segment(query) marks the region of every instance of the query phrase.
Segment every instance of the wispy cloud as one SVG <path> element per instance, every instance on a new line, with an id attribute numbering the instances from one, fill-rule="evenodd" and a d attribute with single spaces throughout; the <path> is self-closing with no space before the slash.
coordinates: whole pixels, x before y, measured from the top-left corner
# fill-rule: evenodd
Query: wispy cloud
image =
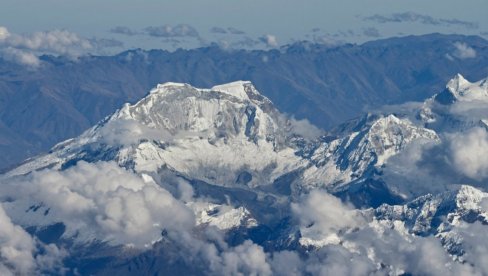
<path id="1" fill-rule="evenodd" d="M 245 34 L 245 32 L 241 30 L 231 27 L 227 28 L 227 31 L 231 34 L 237 35 L 241 35 Z"/>
<path id="2" fill-rule="evenodd" d="M 110 38 L 90 38 L 89 41 L 93 47 L 99 50 L 99 51 L 103 51 L 103 49 L 108 48 L 122 48 L 124 45 L 124 43 L 118 40 Z"/>
<path id="3" fill-rule="evenodd" d="M 488 178 L 488 132 L 482 128 L 475 128 L 465 133 L 452 134 L 449 138 L 449 145 L 453 167 L 461 173 L 473 179 L 482 180 Z"/>
<path id="4" fill-rule="evenodd" d="M 64 30 L 52 30 L 54 31 L 37 32 L 30 34 L 21 35 L 17 34 L 11 34 L 2 40 L 5 44 L 11 47 L 22 49 L 41 51 L 63 54 L 72 56 L 76 56 L 85 51 L 93 48 L 93 46 L 88 39 L 83 38 L 74 33 Z"/>
<path id="5" fill-rule="evenodd" d="M 41 54 L 45 54 L 62 55 L 74 58 L 78 57 L 86 52 L 95 48 L 95 45 L 87 39 L 81 37 L 74 33 L 64 30 L 57 30 L 41 32 L 37 32 L 29 34 L 20 34 L 10 33 L 6 27 L 2 27 L 0 30 L 0 51 L 5 59 L 17 62 L 29 66 L 36 67 L 40 65 L 40 60 L 36 57 Z"/>
<path id="6" fill-rule="evenodd" d="M 226 28 L 220 27 L 212 27 L 210 30 L 211 33 L 216 34 L 223 34 L 240 35 L 244 35 L 245 33 L 244 31 L 231 27 Z"/>
<path id="7" fill-rule="evenodd" d="M 151 181 L 147 182 L 143 179 L 123 169 L 112 163 L 100 163 L 92 164 L 80 162 L 77 165 L 65 171 L 46 171 L 36 174 L 30 179 L 13 184 L 23 188 L 23 196 L 33 202 L 49 202 L 49 216 L 53 216 L 58 221 L 63 221 L 67 228 L 67 233 L 81 232 L 88 239 L 93 238 L 115 244 L 132 244 L 137 247 L 141 247 L 161 238 L 161 229 L 171 230 L 177 228 L 178 230 L 187 229 L 194 225 L 193 213 L 185 205 L 178 201 L 166 190 Z M 3 187 L 2 194 L 10 196 L 15 191 L 15 187 Z M 95 218 L 94 212 L 98 214 Z"/>
<path id="8" fill-rule="evenodd" d="M 15 224 L 7 214 L 0 203 L 0 233 L 0 275 L 23 275 L 44 274 L 49 271 L 49 274 L 57 274 L 61 272 L 56 269 L 61 268 L 61 260 L 65 257 L 66 253 L 53 244 L 47 245 L 42 244 L 38 240 L 33 238 L 20 226 Z"/>
<path id="9" fill-rule="evenodd" d="M 111 33 L 124 35 L 131 36 L 136 35 L 141 33 L 139 32 L 134 30 L 128 27 L 124 26 L 117 26 L 111 29 L 110 30 Z"/>
<path id="10" fill-rule="evenodd" d="M 455 50 L 453 54 L 457 57 L 461 59 L 473 58 L 476 57 L 476 50 L 471 47 L 465 43 L 461 42 L 458 42 L 454 43 Z"/>
<path id="11" fill-rule="evenodd" d="M 377 37 L 382 36 L 376 28 L 371 27 L 369 28 L 365 28 L 361 30 L 351 30 L 353 29 L 338 30 L 335 32 L 326 32 L 319 28 L 313 28 L 310 33 L 306 34 L 305 38 L 317 44 L 320 44 L 329 47 L 333 47 L 347 43 L 349 41 L 354 41 L 362 36 L 373 37 Z"/>
<path id="12" fill-rule="evenodd" d="M 22 34 L 11 33 L 6 27 L 0 27 L 0 54 L 4 59 L 35 68 L 41 65 L 41 60 L 37 57 L 44 54 L 69 57 L 67 58 L 75 59 L 90 52 L 100 52 L 107 48 L 123 47 L 123 43 L 115 39 L 95 38 L 90 39 L 82 37 L 75 33 L 64 30 L 55 30 Z"/>
<path id="13" fill-rule="evenodd" d="M 264 43 L 267 47 L 272 48 L 274 48 L 278 46 L 278 44 L 277 37 L 273 35 L 269 34 L 267 34 L 265 35 L 260 37 L 259 40 L 260 42 Z"/>
<path id="14" fill-rule="evenodd" d="M 0 41 L 7 39 L 10 35 L 10 34 L 7 28 L 6 27 L 0 26 Z"/>
<path id="15" fill-rule="evenodd" d="M 274 264 L 286 265 L 289 271 L 293 270 L 298 271 L 304 270 L 312 275 L 378 275 L 389 274 L 388 269 L 378 269 L 377 263 L 387 264 L 392 271 L 409 272 L 416 275 L 472 275 L 477 273 L 482 274 L 486 272 L 486 267 L 478 254 L 487 250 L 471 246 L 477 239 L 474 231 L 486 231 L 481 224 L 472 226 L 463 225 L 460 229 L 468 244 L 466 256 L 469 264 L 453 262 L 450 255 L 445 250 L 440 242 L 433 237 L 422 237 L 411 235 L 404 235 L 399 228 L 390 226 L 383 227 L 381 222 L 376 219 L 371 220 L 366 214 L 354 209 L 333 196 L 322 191 L 313 190 L 299 202 L 293 203 L 291 207 L 293 215 L 298 224 L 301 237 L 299 243 L 306 244 L 310 241 L 324 246 L 317 250 L 311 250 L 310 257 L 302 261 L 290 252 L 283 256 L 275 254 Z M 368 258 L 366 252 L 370 253 L 375 258 Z M 475 238 L 470 242 L 470 236 Z M 487 243 L 481 240 L 483 246 Z"/>
<path id="16" fill-rule="evenodd" d="M 437 18 L 427 15 L 417 13 L 413 12 L 404 12 L 400 13 L 394 13 L 390 15 L 383 15 L 377 14 L 361 18 L 365 21 L 371 21 L 384 24 L 385 23 L 395 23 L 412 22 L 416 22 L 427 25 L 444 26 L 458 26 L 463 27 L 469 29 L 478 29 L 479 27 L 478 23 L 474 22 L 455 19 Z"/>
<path id="17" fill-rule="evenodd" d="M 345 41 L 337 35 L 330 34 L 326 33 L 327 34 L 313 34 L 311 38 L 311 40 L 315 43 L 323 45 L 332 47 L 340 45 L 345 43 Z"/>
<path id="18" fill-rule="evenodd" d="M 254 39 L 248 36 L 246 36 L 241 39 L 232 43 L 230 43 L 231 47 L 236 48 L 250 48 L 254 47 L 260 43 L 260 41 Z"/>
<path id="19" fill-rule="evenodd" d="M 212 27 L 210 30 L 211 33 L 218 34 L 226 34 L 228 33 L 226 29 L 219 27 Z"/>
<path id="20" fill-rule="evenodd" d="M 145 28 L 144 30 L 147 35 L 155 37 L 167 37 L 165 38 L 174 37 L 199 37 L 198 31 L 193 27 L 187 24 L 179 24 L 172 26 L 173 25 L 154 26 L 150 26 Z"/>
<path id="21" fill-rule="evenodd" d="M 369 28 L 365 28 L 362 30 L 363 35 L 367 37 L 377 38 L 381 36 L 381 35 L 378 29 L 373 27 L 367 27 Z"/>
<path id="22" fill-rule="evenodd" d="M 10 61 L 24 65 L 34 68 L 36 68 L 40 66 L 41 62 L 37 55 L 31 52 L 25 50 L 17 49 L 12 47 L 8 47 L 6 48 L 1 50 L 2 57 Z"/>

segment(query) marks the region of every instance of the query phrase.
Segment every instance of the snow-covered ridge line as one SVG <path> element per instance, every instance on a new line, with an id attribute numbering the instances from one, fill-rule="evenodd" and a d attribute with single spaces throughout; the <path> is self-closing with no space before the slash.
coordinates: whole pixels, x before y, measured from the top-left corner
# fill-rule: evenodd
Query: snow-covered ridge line
<path id="1" fill-rule="evenodd" d="M 454 78 L 450 80 L 446 86 L 446 89 L 440 93 L 434 96 L 434 97 L 438 102 L 443 104 L 447 104 L 451 103 L 455 101 L 488 101 L 488 78 L 483 79 L 479 81 L 473 83 L 465 79 L 461 74 L 457 74 Z"/>
<path id="2" fill-rule="evenodd" d="M 244 81 L 241 80 L 232 82 L 218 85 L 208 88 L 200 88 L 194 87 L 187 83 L 168 82 L 159 84 L 154 88 L 150 90 L 149 94 L 165 93 L 172 90 L 176 88 L 188 88 L 195 89 L 202 92 L 219 92 L 233 96 L 243 100 L 250 99 L 246 91 L 246 87 L 254 85 L 249 81 Z"/>

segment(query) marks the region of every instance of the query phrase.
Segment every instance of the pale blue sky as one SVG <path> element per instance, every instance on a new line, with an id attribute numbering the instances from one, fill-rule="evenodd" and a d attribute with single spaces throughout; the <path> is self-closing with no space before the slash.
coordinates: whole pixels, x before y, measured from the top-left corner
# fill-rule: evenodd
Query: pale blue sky
<path id="1" fill-rule="evenodd" d="M 296 40 L 309 39 L 328 43 L 332 41 L 361 42 L 377 38 L 395 36 L 402 34 L 419 34 L 435 32 L 450 33 L 475 34 L 479 35 L 488 32 L 488 0 L 340 0 L 336 1 L 322 0 L 247 0 L 243 1 L 231 0 L 181 0 L 175 1 L 155 0 L 0 0 L 0 26 L 6 26 L 11 33 L 27 33 L 57 29 L 65 29 L 85 37 L 110 38 L 124 42 L 124 48 L 170 48 L 174 46 L 197 46 L 214 41 L 238 45 L 238 43 L 258 46 L 261 36 L 262 47 L 267 42 L 269 46 L 286 44 Z M 198 36 L 191 32 L 176 32 L 148 34 L 148 26 L 174 26 L 178 24 L 186 24 L 197 32 Z M 110 32 L 117 25 L 137 34 L 131 36 Z M 244 31 L 245 35 L 229 34 L 228 26 Z M 211 27 L 219 27 L 225 30 L 217 29 L 210 33 Z M 271 39 L 263 35 L 272 35 L 276 40 Z"/>

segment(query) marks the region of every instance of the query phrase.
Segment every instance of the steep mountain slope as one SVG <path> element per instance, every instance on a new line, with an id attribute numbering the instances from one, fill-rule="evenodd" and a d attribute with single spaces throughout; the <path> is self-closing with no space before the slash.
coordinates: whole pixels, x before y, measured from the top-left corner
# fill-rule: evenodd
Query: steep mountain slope
<path id="1" fill-rule="evenodd" d="M 333 48 L 304 42 L 291 45 L 279 50 L 259 51 L 226 50 L 215 47 L 170 52 L 132 50 L 110 57 L 85 57 L 74 63 L 63 58 L 43 57 L 43 69 L 35 71 L 4 61 L 0 62 L 0 120 L 4 126 L 15 134 L 8 138 L 9 147 L 2 151 L 0 168 L 11 166 L 34 154 L 47 150 L 60 141 L 77 136 L 126 102 L 134 103 L 159 82 L 170 81 L 186 82 L 201 87 L 207 87 L 240 79 L 250 80 L 283 112 L 301 119 L 306 118 L 317 126 L 328 128 L 360 115 L 366 107 L 370 109 L 386 104 L 400 103 L 413 100 L 423 100 L 442 89 L 442 84 L 458 71 L 470 79 L 479 79 L 487 75 L 487 42 L 478 37 L 433 34 L 382 40 L 361 45 L 345 45 Z M 474 49 L 477 57 L 464 59 L 457 57 L 455 43 L 463 43 Z"/>

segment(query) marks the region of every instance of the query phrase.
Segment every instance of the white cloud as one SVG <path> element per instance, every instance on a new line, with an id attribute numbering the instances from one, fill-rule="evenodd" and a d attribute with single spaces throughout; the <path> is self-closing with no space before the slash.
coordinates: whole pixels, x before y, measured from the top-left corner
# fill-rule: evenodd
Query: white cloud
<path id="1" fill-rule="evenodd" d="M 129 36 L 133 36 L 141 33 L 138 33 L 140 32 L 131 29 L 131 28 L 124 26 L 117 26 L 111 29 L 110 30 L 111 33 L 120 34 Z"/>
<path id="2" fill-rule="evenodd" d="M 132 119 L 119 119 L 115 120 L 109 120 L 102 128 L 98 129 L 100 135 L 101 141 L 111 145 L 125 145 L 125 146 L 137 144 L 142 139 L 156 140 L 165 141 L 166 143 L 170 143 L 176 140 L 187 137 L 196 136 L 206 137 L 209 135 L 204 131 L 200 132 L 192 131 L 181 131 L 177 134 L 171 134 L 168 130 L 160 128 L 153 128 L 143 124 L 136 120 Z"/>
<path id="3" fill-rule="evenodd" d="M 260 246 L 255 244 L 251 241 L 247 240 L 236 246 L 230 246 L 225 242 L 223 233 L 213 228 L 208 228 L 198 234 L 198 238 L 188 232 L 173 232 L 170 236 L 171 240 L 179 249 L 178 253 L 181 260 L 185 265 L 193 267 L 201 267 L 200 273 L 204 275 L 272 275 L 272 271 L 270 255 L 264 252 L 264 249 Z"/>
<path id="4" fill-rule="evenodd" d="M 309 122 L 307 119 L 298 120 L 292 117 L 289 121 L 291 127 L 291 131 L 296 134 L 301 136 L 307 139 L 315 139 L 324 134 L 325 132 Z"/>
<path id="5" fill-rule="evenodd" d="M 376 38 L 380 37 L 381 35 L 378 29 L 374 27 L 370 27 L 366 28 L 363 28 L 363 35 L 367 37 L 371 37 Z"/>
<path id="6" fill-rule="evenodd" d="M 77 34 L 64 30 L 52 30 L 54 31 L 37 32 L 30 34 L 18 35 L 20 34 L 11 34 L 2 42 L 10 47 L 41 52 L 65 55 L 76 57 L 93 48 L 93 46 L 89 40 L 81 38 Z"/>
<path id="7" fill-rule="evenodd" d="M 262 41 L 253 39 L 253 38 L 246 36 L 244 36 L 244 37 L 238 40 L 231 43 L 229 48 L 252 48 L 254 47 Z"/>
<path id="8" fill-rule="evenodd" d="M 477 53 L 476 52 L 473 48 L 469 46 L 465 43 L 461 42 L 458 42 L 454 43 L 455 50 L 453 54 L 455 56 L 461 59 L 474 58 L 475 58 Z"/>
<path id="9" fill-rule="evenodd" d="M 168 240 L 177 251 L 174 256 L 189 266 L 197 265 L 203 269 L 202 273 L 232 275 L 295 275 L 306 274 L 345 275 L 384 274 L 391 270 L 393 274 L 406 272 L 421 275 L 477 275 L 483 268 L 483 244 L 476 246 L 476 237 L 470 229 L 461 231 L 469 241 L 466 259 L 476 267 L 453 262 L 438 240 L 432 237 L 417 237 L 403 234 L 391 227 L 383 227 L 335 197 L 322 191 L 313 191 L 290 207 L 303 235 L 319 240 L 336 234 L 342 242 L 335 244 L 329 244 L 320 249 L 309 251 L 303 259 L 298 253 L 287 251 L 268 253 L 260 246 L 248 240 L 237 246 L 230 246 L 225 242 L 224 234 L 214 228 L 201 229 L 196 236 L 191 230 L 194 222 L 193 216 L 187 208 L 150 180 L 149 176 L 140 177 L 111 163 L 90 164 L 81 162 L 67 171 L 47 171 L 35 173 L 26 180 L 9 185 L 12 190 L 3 188 L 2 194 L 16 200 L 8 205 L 19 204 L 26 198 L 29 205 L 44 202 L 44 208 L 50 208 L 49 215 L 66 223 L 67 228 L 77 229 L 81 235 L 89 233 L 100 239 L 111 240 L 112 244 L 129 243 L 142 246 L 160 237 L 161 229 L 169 229 Z M 26 254 L 21 261 L 11 257 L 18 267 L 26 270 L 52 266 L 52 256 L 60 255 L 55 247 L 49 249 L 54 252 L 43 258 L 35 257 L 35 243 L 25 231 L 14 225 L 0 208 L 0 224 L 9 226 L 0 228 L 0 242 L 9 241 L 3 248 L 11 247 Z M 179 188 L 182 200 L 192 200 L 193 192 L 190 184 L 181 182 Z M 18 210 L 25 216 L 26 204 Z M 0 265 L 0 272 L 8 266 Z M 481 232 L 486 229 L 480 228 L 475 231 Z M 380 262 L 386 266 L 380 267 Z"/>
<path id="10" fill-rule="evenodd" d="M 38 67 L 41 63 L 39 59 L 34 53 L 16 48 L 8 47 L 2 51 L 0 50 L 2 53 L 3 51 L 3 57 L 8 60 L 19 63 L 20 64 L 29 66 L 34 68 Z"/>
<path id="11" fill-rule="evenodd" d="M 486 233 L 488 227 L 478 222 L 472 223 L 474 224 L 463 223 L 455 230 L 462 238 L 463 244 L 463 248 L 465 252 L 462 257 L 463 260 L 470 264 L 474 265 L 479 272 L 483 275 L 488 275 L 488 263 L 486 260 L 486 256 L 488 256 L 488 241 L 484 235 L 480 235 L 480 233 Z"/>
<path id="12" fill-rule="evenodd" d="M 0 275 L 18 275 L 39 274 L 39 271 L 56 271 L 61 264 L 62 259 L 66 256 L 66 252 L 57 248 L 54 244 L 48 245 L 41 244 L 34 239 L 21 227 L 14 224 L 4 210 L 2 204 L 0 204 Z"/>
<path id="13" fill-rule="evenodd" d="M 7 28 L 2 26 L 0 26 L 0 41 L 3 40 L 7 39 L 10 35 L 10 34 Z"/>
<path id="14" fill-rule="evenodd" d="M 418 22 L 422 24 L 429 25 L 442 26 L 461 26 L 468 29 L 478 29 L 480 25 L 476 22 L 462 20 L 454 18 L 436 18 L 429 15 L 424 14 L 420 14 L 410 11 L 408 12 L 394 13 L 390 15 L 381 15 L 377 14 L 361 18 L 365 21 L 373 21 L 379 23 L 391 23 L 414 22 Z"/>
<path id="15" fill-rule="evenodd" d="M 345 43 L 344 41 L 340 39 L 336 36 L 329 34 L 318 34 L 314 33 L 312 39 L 313 42 L 319 44 L 321 44 L 328 47 L 333 47 L 341 45 Z"/>
<path id="16" fill-rule="evenodd" d="M 372 248 L 370 254 L 376 262 L 380 262 L 384 264 L 388 264 L 395 273 L 392 274 L 402 274 L 406 272 L 415 275 L 476 275 L 470 266 L 453 261 L 452 259 L 442 246 L 439 240 L 431 237 L 404 236 L 394 229 L 384 229 L 381 231 L 376 231 L 372 229 L 367 229 L 358 232 L 354 240 L 357 244 L 356 246 L 362 247 L 367 252 L 367 248 Z"/>
<path id="17" fill-rule="evenodd" d="M 13 273 L 26 274 L 33 271 L 35 267 L 35 261 L 33 255 L 32 255 L 35 248 L 35 244 L 30 235 L 24 231 L 21 227 L 13 224 L 11 220 L 0 205 L 0 265 L 3 264 L 4 268 L 12 267 Z"/>
<path id="18" fill-rule="evenodd" d="M 452 161 L 455 169 L 467 176 L 474 179 L 481 180 L 488 177 L 488 134 L 486 130 L 482 128 L 475 128 L 465 133 L 459 133 L 449 136 L 451 155 Z"/>
<path id="19" fill-rule="evenodd" d="M 189 266 L 199 264 L 211 274 L 240 275 L 271 275 L 271 268 L 268 255 L 261 246 L 248 241 L 236 246 L 229 246 L 224 240 L 224 234 L 215 228 L 204 229 L 197 235 L 191 231 L 195 225 L 194 213 L 181 202 L 175 199 L 170 193 L 159 186 L 146 175 L 140 177 L 111 163 L 103 162 L 92 164 L 81 161 L 76 165 L 64 171 L 48 170 L 37 172 L 8 183 L 0 188 L 0 194 L 11 199 L 7 204 L 9 213 L 23 225 L 48 225 L 54 222 L 63 222 L 66 226 L 65 238 L 76 236 L 78 241 L 89 241 L 93 239 L 109 242 L 110 245 L 131 244 L 142 250 L 150 248 L 153 241 L 160 240 L 162 231 L 167 230 L 166 238 L 179 250 L 174 254 Z M 50 246 L 43 250 L 54 252 L 46 256 L 33 258 L 34 245 L 31 238 L 21 227 L 15 226 L 17 233 L 9 228 L 2 227 L 6 224 L 0 212 L 0 243 L 2 243 L 2 232 L 9 233 L 14 246 L 24 249 L 26 255 L 18 260 L 18 266 L 28 272 L 41 264 L 45 267 L 51 267 L 56 263 L 48 256 L 56 256 L 56 247 Z M 179 181 L 177 187 L 181 200 L 188 201 L 193 200 L 193 189 L 187 182 Z M 39 206 L 39 210 L 26 212 L 30 206 Z M 3 268 L 0 264 L 0 273 Z"/>
<path id="20" fill-rule="evenodd" d="M 157 37 L 164 37 L 168 38 L 175 37 L 199 37 L 198 31 L 193 27 L 187 24 L 179 24 L 174 26 L 170 25 L 156 26 L 149 26 L 144 29 L 146 34 L 150 36 Z"/>
<path id="21" fill-rule="evenodd" d="M 154 139 L 168 141 L 173 141 L 171 134 L 167 131 L 163 129 L 154 129 L 140 123 L 136 120 L 128 119 L 120 119 L 118 120 L 111 120 L 106 123 L 103 127 L 99 129 L 100 135 L 105 143 L 112 145 L 128 145 L 135 144 L 141 140 L 139 139 Z"/>
<path id="22" fill-rule="evenodd" d="M 267 47 L 274 48 L 278 46 L 278 44 L 277 37 L 273 35 L 269 34 L 268 34 L 259 38 L 259 41 L 263 42 Z"/>
<path id="23" fill-rule="evenodd" d="M 228 32 L 225 28 L 219 27 L 212 27 L 210 30 L 211 33 L 218 34 L 227 34 Z"/>
<path id="24" fill-rule="evenodd" d="M 81 238 L 89 240 L 93 238 L 113 244 L 132 244 L 139 247 L 160 239 L 162 229 L 178 231 L 189 229 L 194 226 L 195 221 L 192 212 L 182 203 L 177 200 L 168 192 L 153 182 L 144 182 L 140 177 L 125 170 L 112 163 L 102 163 L 90 164 L 80 161 L 76 166 L 64 171 L 58 171 L 50 170 L 34 173 L 30 179 L 9 185 L 12 190 L 4 192 L 20 202 L 11 203 L 17 207 L 17 212 L 22 212 L 34 203 L 39 204 L 44 203 L 42 213 L 49 208 L 49 214 L 39 222 L 47 224 L 62 221 L 67 227 L 67 238 L 80 232 Z M 29 213 L 34 217 L 27 216 L 27 220 L 40 219 L 36 213 Z M 27 201 L 24 206 L 23 200 Z"/>
<path id="25" fill-rule="evenodd" d="M 488 109 L 486 108 L 487 104 L 486 99 L 483 99 L 483 95 L 480 99 L 475 99 L 468 101 L 459 101 L 450 106 L 449 111 L 452 114 L 466 122 L 478 122 L 483 119 L 488 118 Z"/>
<path id="26" fill-rule="evenodd" d="M 293 214 L 298 220 L 300 224 L 300 230 L 304 238 L 311 239 L 317 241 L 323 240 L 335 235 L 340 231 L 346 230 L 361 225 L 364 221 L 360 214 L 350 206 L 347 205 L 341 202 L 341 200 L 323 191 L 318 190 L 314 190 L 299 203 L 293 203 L 291 206 Z"/>
<path id="27" fill-rule="evenodd" d="M 104 48 L 120 47 L 122 43 L 115 40 L 109 39 L 88 39 L 81 37 L 75 33 L 64 30 L 54 30 L 22 34 L 10 33 L 6 27 L 0 26 L 0 55 L 9 60 L 25 65 L 33 67 L 38 67 L 41 63 L 38 56 L 45 54 L 69 57 L 67 58 L 75 59 L 90 52 L 103 52 Z"/>
<path id="28" fill-rule="evenodd" d="M 222 262 L 221 266 L 217 271 L 225 275 L 271 275 L 271 268 L 266 259 L 266 255 L 261 247 L 252 243 L 251 241 L 245 241 L 244 243 L 229 250 L 223 253 L 221 257 Z"/>
<path id="29" fill-rule="evenodd" d="M 236 28 L 232 27 L 228 27 L 227 29 L 230 34 L 239 35 L 244 35 L 245 33 L 245 32 Z"/>
<path id="30" fill-rule="evenodd" d="M 488 212 L 488 198 L 486 198 L 482 200 L 480 204 L 481 207 L 484 212 Z"/>
<path id="31" fill-rule="evenodd" d="M 353 276 L 370 275 L 375 275 L 377 267 L 373 261 L 367 258 L 367 254 L 360 254 L 352 252 L 341 246 L 337 245 L 330 245 L 311 254 L 311 256 L 304 265 L 304 269 L 306 273 L 301 274 L 320 275 L 349 275 Z M 387 274 L 385 273 L 377 273 L 377 275 Z"/>
<path id="32" fill-rule="evenodd" d="M 386 182 L 389 188 L 406 199 L 411 199 L 427 193 L 436 193 L 445 191 L 447 187 L 455 177 L 449 172 L 453 171 L 447 161 L 448 159 L 446 155 L 445 144 L 427 140 L 418 140 L 406 146 L 404 150 L 398 154 L 390 158 L 383 171 L 382 179 Z"/>
<path id="33" fill-rule="evenodd" d="M 282 251 L 274 253 L 271 261 L 271 265 L 273 270 L 274 275 L 300 275 L 303 270 L 303 266 L 304 262 L 301 259 L 296 252 L 290 251 Z"/>
<path id="34" fill-rule="evenodd" d="M 320 241 L 327 240 L 331 241 L 330 236 L 336 236 L 336 242 L 322 243 L 319 249 L 311 250 L 306 258 L 302 260 L 293 252 L 282 255 L 276 252 L 269 262 L 275 265 L 286 265 L 286 270 L 306 272 L 315 275 L 366 275 L 376 274 L 380 275 L 389 274 L 396 275 L 406 273 L 417 275 L 483 275 L 486 270 L 486 266 L 479 256 L 487 253 L 483 244 L 475 247 L 475 241 L 478 237 L 474 231 L 461 231 L 463 236 L 460 240 L 469 241 L 465 245 L 467 264 L 454 261 L 447 251 L 443 248 L 441 242 L 434 237 L 418 237 L 404 232 L 404 226 L 384 224 L 373 218 L 367 218 L 368 211 L 362 214 L 343 203 L 338 199 L 324 192 L 318 191 L 313 191 L 299 203 L 292 204 L 293 213 L 300 223 L 300 232 L 302 237 L 309 237 L 316 241 L 315 246 L 319 245 Z M 478 233 L 485 231 L 486 226 L 479 225 Z M 473 241 L 468 240 L 468 235 Z"/>
<path id="35" fill-rule="evenodd" d="M 387 164 L 382 170 L 382 178 L 391 190 L 407 199 L 411 199 L 427 193 L 437 193 L 449 190 L 449 186 L 467 183 L 474 185 L 481 185 L 488 177 L 488 133 L 483 127 L 476 127 L 465 131 L 453 133 L 440 133 L 441 141 L 436 142 L 420 140 L 408 145 L 403 151 L 389 159 Z M 464 115 L 470 119 L 476 118 L 476 114 L 486 112 L 485 110 L 465 110 Z"/>

